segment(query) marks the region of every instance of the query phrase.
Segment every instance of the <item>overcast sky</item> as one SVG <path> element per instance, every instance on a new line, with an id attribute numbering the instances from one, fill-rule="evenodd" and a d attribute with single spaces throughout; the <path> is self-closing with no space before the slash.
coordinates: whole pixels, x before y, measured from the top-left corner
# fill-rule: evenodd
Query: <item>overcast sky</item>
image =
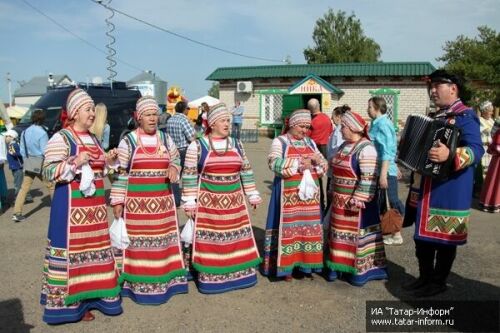
<path id="1" fill-rule="evenodd" d="M 329 8 L 355 14 L 361 21 L 365 34 L 375 40 L 382 48 L 381 61 L 428 61 L 438 67 L 437 58 L 443 54 L 442 47 L 447 40 L 454 40 L 458 35 L 477 36 L 477 26 L 486 25 L 500 31 L 500 0 L 448 0 L 444 1 L 432 0 L 405 1 L 379 0 L 314 1 L 294 0 L 281 1 L 263 0 L 242 1 L 188 0 L 114 0 L 110 5 L 122 11 L 177 33 L 210 45 L 251 56 L 280 60 L 290 55 L 293 64 L 305 64 L 303 49 L 312 45 L 312 33 L 316 20 L 324 15 Z M 32 9 L 21 0 L 0 0 L 0 97 L 8 103 L 6 72 L 11 73 L 13 91 L 19 87 L 18 81 L 28 81 L 32 76 L 52 74 L 68 74 L 73 80 L 86 82 L 88 78 L 99 76 L 105 79 L 108 75 L 105 55 L 65 31 Z M 204 79 L 218 67 L 268 65 L 277 63 L 255 60 L 219 52 L 170 35 L 116 14 L 114 18 L 117 57 L 133 66 L 131 67 L 119 62 L 116 68 L 118 75 L 116 79 L 126 81 L 140 72 L 136 68 L 152 70 L 170 85 L 181 85 L 189 99 L 195 99 L 206 94 L 211 82 Z M 77 35 L 104 50 L 107 42 L 105 18 L 110 14 L 107 10 L 89 0 L 25 0 L 33 5 Z"/>

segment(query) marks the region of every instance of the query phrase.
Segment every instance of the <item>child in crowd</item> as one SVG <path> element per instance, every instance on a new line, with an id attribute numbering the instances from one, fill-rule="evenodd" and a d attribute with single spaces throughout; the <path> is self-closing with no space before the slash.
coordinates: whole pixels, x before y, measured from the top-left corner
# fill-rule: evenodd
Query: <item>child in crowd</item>
<path id="1" fill-rule="evenodd" d="M 20 147 L 18 141 L 18 133 L 12 129 L 5 132 L 4 134 L 7 147 L 7 157 L 9 168 L 12 172 L 14 180 L 15 196 L 16 197 L 21 187 L 23 179 L 23 160 L 22 156 L 20 152 Z M 29 194 L 26 199 L 27 202 L 32 202 L 33 200 Z"/>

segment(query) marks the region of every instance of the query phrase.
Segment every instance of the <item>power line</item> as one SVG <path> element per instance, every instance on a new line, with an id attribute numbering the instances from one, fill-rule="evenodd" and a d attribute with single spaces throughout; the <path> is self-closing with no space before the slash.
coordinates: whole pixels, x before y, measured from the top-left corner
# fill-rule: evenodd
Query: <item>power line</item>
<path id="1" fill-rule="evenodd" d="M 81 37 L 64 26 L 55 20 L 27 1 L 26 0 L 22 0 L 25 4 L 38 13 L 43 16 L 62 29 L 76 38 L 98 51 L 106 55 L 108 54 L 106 51 L 100 48 L 94 44 Z M 127 62 L 116 57 L 116 60 L 121 63 L 132 68 L 142 72 L 145 70 Z"/>
<path id="2" fill-rule="evenodd" d="M 98 0 L 91 0 L 91 1 L 108 9 L 110 9 L 118 13 L 131 19 L 139 22 L 161 31 L 202 46 L 216 50 L 225 53 L 242 57 L 252 59 L 260 60 L 264 61 L 271 62 L 283 63 L 283 60 L 272 59 L 247 55 L 215 46 L 208 44 L 174 32 L 151 23 L 139 18 L 133 16 L 110 6 L 105 4 Z"/>

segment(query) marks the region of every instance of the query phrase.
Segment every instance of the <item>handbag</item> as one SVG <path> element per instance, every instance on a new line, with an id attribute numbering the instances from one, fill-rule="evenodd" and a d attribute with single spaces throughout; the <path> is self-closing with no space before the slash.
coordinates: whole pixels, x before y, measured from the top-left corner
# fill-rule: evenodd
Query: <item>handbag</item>
<path id="1" fill-rule="evenodd" d="M 37 175 L 41 175 L 44 158 L 39 156 L 29 156 L 28 149 L 26 142 L 25 135 L 23 135 L 23 138 L 26 155 L 26 158 L 24 158 L 23 168 L 25 172 L 31 173 Z"/>
<path id="2" fill-rule="evenodd" d="M 401 231 L 403 222 L 403 218 L 397 209 L 391 208 L 388 196 L 387 190 L 385 190 L 386 208 L 386 212 L 381 215 L 381 227 L 383 235 L 392 234 Z"/>

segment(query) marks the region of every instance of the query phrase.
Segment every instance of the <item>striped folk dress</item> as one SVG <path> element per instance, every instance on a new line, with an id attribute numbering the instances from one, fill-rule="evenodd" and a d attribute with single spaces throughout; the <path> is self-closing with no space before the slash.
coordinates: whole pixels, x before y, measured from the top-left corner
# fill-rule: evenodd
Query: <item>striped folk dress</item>
<path id="1" fill-rule="evenodd" d="M 271 199 L 269 205 L 264 244 L 264 262 L 262 266 L 262 273 L 267 276 L 275 276 L 279 277 L 290 276 L 295 268 L 305 273 L 320 272 L 323 267 L 323 233 L 321 221 L 319 190 L 313 199 L 304 201 L 299 198 L 298 188 L 303 175 L 298 172 L 299 162 L 302 157 L 309 157 L 315 154 L 322 162 L 311 173 L 318 186 L 318 178 L 324 173 L 327 163 L 312 140 L 307 137 L 303 140 L 296 140 L 287 135 L 283 135 L 273 140 L 268 160 L 270 169 L 276 174 L 273 184 Z"/>
<path id="2" fill-rule="evenodd" d="M 46 179 L 56 183 L 50 214 L 47 246 L 44 264 L 41 304 L 45 306 L 43 320 L 50 324 L 58 324 L 80 320 L 88 309 L 97 309 L 108 315 L 116 315 L 122 312 L 117 269 L 110 242 L 103 180 L 104 154 L 96 138 L 87 133 L 78 133 L 67 130 L 61 130 L 50 139 L 46 147 L 43 174 Z M 81 151 L 88 151 L 91 156 L 91 167 L 94 173 L 95 194 L 85 198 L 79 188 L 79 170 L 71 163 Z"/>
<path id="3" fill-rule="evenodd" d="M 197 284 L 200 292 L 210 294 L 250 287 L 257 283 L 256 266 L 261 262 L 254 237 L 248 211 L 245 200 L 245 193 L 249 198 L 260 195 L 256 189 L 253 172 L 240 143 L 231 138 L 223 139 L 214 139 L 211 148 L 207 137 L 202 137 L 188 146 L 183 174 L 183 201 L 196 206 L 196 214 L 194 228 L 192 264 L 197 274 Z"/>
<path id="4" fill-rule="evenodd" d="M 188 292 L 185 266 L 182 259 L 176 210 L 170 184 L 171 180 L 167 178 L 167 169 L 172 166 L 180 171 L 178 151 L 170 137 L 159 130 L 151 136 L 137 130 L 127 135 L 120 143 L 118 149 L 120 165 L 118 181 L 113 182 L 111 196 L 111 205 L 124 204 L 124 217 L 130 242 L 129 248 L 119 252 L 120 274 L 120 280 L 123 284 L 122 295 L 129 297 L 138 304 L 159 304 L 167 302 L 173 295 Z"/>
<path id="5" fill-rule="evenodd" d="M 351 284 L 361 286 L 370 280 L 387 278 L 385 253 L 380 224 L 378 200 L 376 193 L 376 187 L 377 153 L 372 143 L 368 139 L 363 139 L 357 143 L 346 142 L 340 147 L 331 164 L 333 171 L 333 196 L 330 228 L 328 237 L 329 253 L 327 260 L 327 265 L 329 269 L 328 276 L 330 280 L 334 280 L 339 272 L 348 273 L 348 279 Z M 361 209 L 351 206 L 348 202 L 353 198 L 362 202 L 365 207 Z"/>

